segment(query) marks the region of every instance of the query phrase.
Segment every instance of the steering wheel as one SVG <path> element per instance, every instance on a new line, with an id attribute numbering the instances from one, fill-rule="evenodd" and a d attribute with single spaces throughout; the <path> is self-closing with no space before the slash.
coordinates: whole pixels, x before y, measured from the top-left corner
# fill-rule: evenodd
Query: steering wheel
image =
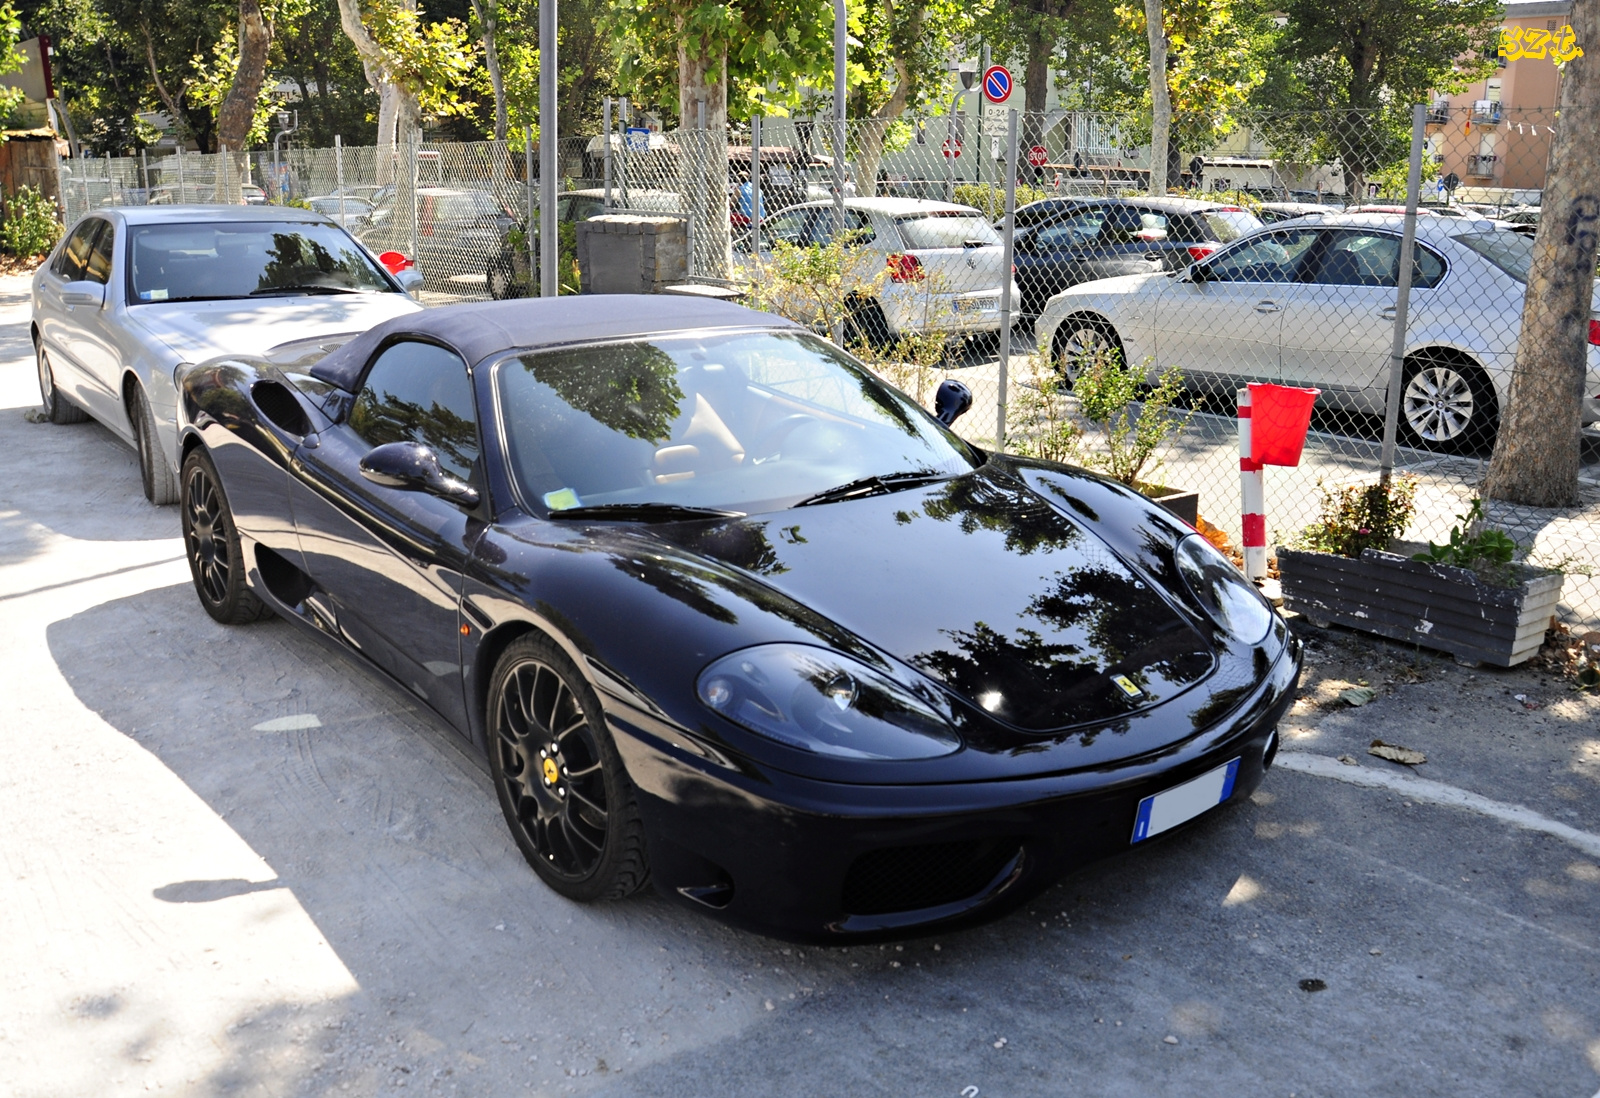
<path id="1" fill-rule="evenodd" d="M 817 417 L 809 414 L 795 413 L 781 419 L 762 434 L 753 447 L 751 457 L 753 462 L 765 461 L 776 455 L 779 450 L 794 430 L 808 424 L 817 422 Z"/>

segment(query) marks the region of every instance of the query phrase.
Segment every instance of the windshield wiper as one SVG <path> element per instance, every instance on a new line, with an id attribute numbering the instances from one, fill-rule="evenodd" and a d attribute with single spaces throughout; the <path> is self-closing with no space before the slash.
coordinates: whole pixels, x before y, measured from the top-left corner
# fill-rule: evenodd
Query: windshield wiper
<path id="1" fill-rule="evenodd" d="M 713 518 L 743 518 L 745 513 L 739 511 L 664 503 L 614 503 L 583 506 L 554 510 L 548 514 L 551 519 L 582 519 L 597 518 L 647 522 Z"/>
<path id="2" fill-rule="evenodd" d="M 910 471 L 864 477 L 823 491 L 799 501 L 795 506 L 808 506 L 889 493 L 944 479 L 947 474 L 929 470 Z"/>
<path id="3" fill-rule="evenodd" d="M 311 284 L 301 285 L 273 286 L 259 288 L 250 292 L 250 296 L 258 296 L 274 294 L 353 294 L 363 292 L 350 288 Z"/>

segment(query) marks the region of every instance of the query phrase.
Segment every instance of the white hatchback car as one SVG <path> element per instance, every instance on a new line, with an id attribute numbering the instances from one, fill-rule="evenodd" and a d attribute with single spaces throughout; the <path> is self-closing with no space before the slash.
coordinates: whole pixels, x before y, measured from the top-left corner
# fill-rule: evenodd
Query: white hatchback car
<path id="1" fill-rule="evenodd" d="M 1316 216 L 1277 223 L 1242 238 L 1180 273 L 1135 275 L 1081 284 L 1052 297 L 1035 326 L 1038 341 L 1072 378 L 1075 363 L 1097 348 L 1118 348 L 1130 363 L 1151 358 L 1153 371 L 1179 365 L 1192 389 L 1230 394 L 1243 380 L 1270 381 L 1321 388 L 1320 405 L 1362 413 L 1383 414 L 1390 368 L 1403 216 L 1371 213 Z M 1400 428 L 1404 444 L 1437 450 L 1477 449 L 1491 443 L 1510 387 L 1533 239 L 1485 220 L 1420 216 L 1405 351 Z M 1600 422 L 1600 315 L 1592 314 L 1582 415 L 1584 425 Z M 1600 292 L 1590 308 L 1600 309 Z"/>
<path id="2" fill-rule="evenodd" d="M 231 353 L 263 353 L 282 343 L 318 338 L 340 343 L 382 321 L 422 308 L 407 291 L 421 280 L 411 269 L 393 275 L 342 229 L 313 212 L 274 206 L 164 206 L 105 208 L 78 220 L 35 274 L 32 285 L 32 335 L 44 411 L 55 424 L 78 422 L 90 415 L 137 449 L 145 494 L 155 504 L 176 502 L 179 459 L 175 372 L 180 366 Z"/>
<path id="3" fill-rule="evenodd" d="M 857 294 L 850 304 L 851 323 L 859 337 L 874 344 L 908 334 L 930 332 L 957 334 L 993 333 L 999 330 L 1003 251 L 1000 235 L 976 208 L 915 198 L 852 197 L 845 199 L 845 229 L 864 250 L 873 269 L 860 271 L 866 282 L 884 274 L 873 292 Z M 830 201 L 795 205 L 762 220 L 762 250 L 766 256 L 774 240 L 801 247 L 826 244 L 835 237 L 835 205 Z M 1021 300 L 1014 277 L 1011 281 L 1014 316 L 1020 312 Z M 741 243 L 744 254 L 749 255 L 748 236 Z"/>

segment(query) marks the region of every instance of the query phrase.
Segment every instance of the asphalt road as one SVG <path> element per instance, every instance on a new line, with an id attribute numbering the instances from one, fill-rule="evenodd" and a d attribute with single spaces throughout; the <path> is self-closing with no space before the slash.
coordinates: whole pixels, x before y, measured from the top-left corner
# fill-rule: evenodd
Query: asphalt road
<path id="1" fill-rule="evenodd" d="M 1600 1087 L 1600 699 L 1580 697 L 1537 672 L 1476 672 L 1336 634 L 1313 634 L 1308 696 L 1286 725 L 1282 760 L 1257 794 L 1180 834 L 1080 874 L 997 925 L 888 947 L 800 948 L 729 930 L 653 895 L 599 908 L 571 905 L 540 886 L 509 841 L 484 772 L 445 726 L 362 669 L 279 621 L 227 630 L 203 615 L 188 584 L 174 508 L 153 509 L 140 497 L 133 455 L 95 424 L 59 428 L 23 419 L 36 398 L 20 282 L 0 284 L 0 942 L 0 1095 L 32 1098 L 142 1094 L 229 1095 L 962 1096 L 1533 1096 L 1593 1098 Z M 1416 773 L 1364 754 L 1374 735 L 1427 753 Z M 1380 695 L 1352 710 L 1334 695 L 1364 677 Z"/>

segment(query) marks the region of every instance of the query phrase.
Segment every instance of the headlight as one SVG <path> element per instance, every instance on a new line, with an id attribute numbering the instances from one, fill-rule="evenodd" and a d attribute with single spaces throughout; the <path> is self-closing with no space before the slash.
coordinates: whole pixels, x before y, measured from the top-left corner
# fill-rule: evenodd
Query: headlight
<path id="1" fill-rule="evenodd" d="M 1253 644 L 1260 641 L 1268 632 L 1274 615 L 1271 607 L 1249 581 L 1213 546 L 1201 536 L 1194 534 L 1180 540 L 1173 550 L 1177 567 L 1190 592 L 1216 624 L 1243 642 Z"/>
<path id="2" fill-rule="evenodd" d="M 960 737 L 934 704 L 853 659 L 827 650 L 799 644 L 772 644 L 745 649 L 720 658 L 703 670 L 696 687 L 703 704 L 737 724 L 790 747 L 832 757 L 907 760 L 940 757 L 961 747 Z"/>

